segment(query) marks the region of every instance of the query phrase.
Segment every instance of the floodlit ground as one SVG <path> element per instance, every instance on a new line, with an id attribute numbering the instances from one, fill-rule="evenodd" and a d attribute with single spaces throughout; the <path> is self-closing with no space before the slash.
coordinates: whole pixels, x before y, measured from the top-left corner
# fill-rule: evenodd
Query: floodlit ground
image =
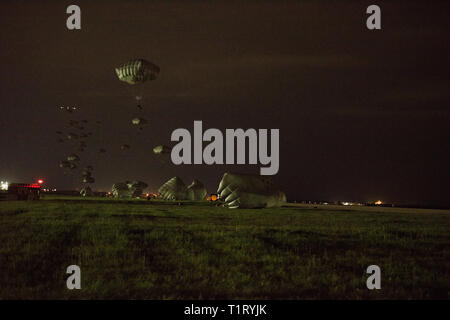
<path id="1" fill-rule="evenodd" d="M 75 198 L 48 198 L 38 202 L 0 202 L 0 299 L 219 299 L 427 299 L 432 298 L 449 299 L 450 285 L 450 211 L 389 208 L 310 206 L 293 205 L 284 208 L 257 210 L 229 210 L 206 203 L 173 203 L 138 201 L 120 201 L 105 199 L 85 199 Z M 366 287 L 366 268 L 373 263 L 381 267 L 381 290 L 369 291 Z M 82 290 L 70 290 L 66 289 L 66 267 L 73 264 L 80 265 Z"/>

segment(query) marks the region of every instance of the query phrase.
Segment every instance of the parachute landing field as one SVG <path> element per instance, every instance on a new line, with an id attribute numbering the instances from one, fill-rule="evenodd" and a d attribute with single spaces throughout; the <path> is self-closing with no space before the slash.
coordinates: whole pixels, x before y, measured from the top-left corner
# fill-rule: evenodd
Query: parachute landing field
<path id="1" fill-rule="evenodd" d="M 0 296 L 4 299 L 123 299 L 274 299 L 373 299 L 447 299 L 448 269 L 449 211 L 398 208 L 314 206 L 289 204 L 281 208 L 230 210 L 208 202 L 172 202 L 86 197 L 69 197 L 44 195 L 42 201 L 32 202 L 4 201 L 0 207 L 0 225 L 1 251 Z M 388 275 L 382 282 L 382 290 L 373 291 L 365 289 L 365 269 L 374 260 L 381 266 L 389 265 Z M 80 265 L 82 270 L 82 290 L 66 290 L 65 273 L 69 264 Z M 39 229 L 39 241 L 35 240 Z"/>

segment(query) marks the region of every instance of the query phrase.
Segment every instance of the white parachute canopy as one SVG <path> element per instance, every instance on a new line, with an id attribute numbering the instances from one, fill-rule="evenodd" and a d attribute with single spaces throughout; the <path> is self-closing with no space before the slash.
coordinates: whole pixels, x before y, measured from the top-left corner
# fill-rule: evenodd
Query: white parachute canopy
<path id="1" fill-rule="evenodd" d="M 207 195 L 207 191 L 203 184 L 198 180 L 194 179 L 192 183 L 188 186 L 187 191 L 187 198 L 190 200 L 194 201 L 201 200 L 205 200 L 205 199 Z"/>
<path id="2" fill-rule="evenodd" d="M 187 189 L 183 181 L 178 177 L 173 177 L 161 186 L 158 190 L 160 197 L 166 200 L 187 200 Z"/>

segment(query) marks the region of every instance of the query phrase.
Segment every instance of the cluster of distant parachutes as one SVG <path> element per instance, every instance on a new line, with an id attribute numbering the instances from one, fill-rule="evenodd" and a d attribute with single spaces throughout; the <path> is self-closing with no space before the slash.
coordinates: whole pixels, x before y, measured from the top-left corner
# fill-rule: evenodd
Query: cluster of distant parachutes
<path id="1" fill-rule="evenodd" d="M 88 140 L 96 134 L 87 128 L 92 124 L 98 126 L 102 125 L 100 121 L 89 121 L 85 119 L 81 120 L 70 119 L 67 124 L 68 128 L 67 132 L 56 131 L 58 143 L 69 143 L 70 147 L 73 152 L 60 161 L 59 165 L 62 169 L 71 171 L 77 169 L 81 160 L 80 156 L 74 152 L 82 153 L 88 148 Z M 118 79 L 131 85 L 141 84 L 147 81 L 156 80 L 161 69 L 156 65 L 143 59 L 134 59 L 116 68 L 115 71 Z M 89 184 L 96 182 L 93 176 L 93 165 L 88 165 L 81 170 L 81 182 Z M 142 115 L 131 119 L 131 124 L 141 131 L 145 128 L 148 122 Z M 165 145 L 158 145 L 153 148 L 154 154 L 159 155 L 170 154 L 171 148 Z M 71 115 L 80 108 L 76 106 L 61 106 L 60 110 Z M 143 110 L 141 103 L 142 95 L 136 95 L 137 108 L 141 111 Z M 128 144 L 122 144 L 119 149 L 126 151 L 132 147 Z M 97 150 L 97 154 L 104 154 L 108 152 L 104 147 Z"/>

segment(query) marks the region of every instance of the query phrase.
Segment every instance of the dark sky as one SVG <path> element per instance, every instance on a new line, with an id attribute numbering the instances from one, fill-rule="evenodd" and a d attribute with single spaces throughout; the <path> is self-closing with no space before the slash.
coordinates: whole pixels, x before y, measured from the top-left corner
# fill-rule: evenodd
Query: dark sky
<path id="1" fill-rule="evenodd" d="M 370 31 L 365 27 L 366 9 L 374 1 L 160 1 L 2 1 L 0 5 L 1 28 L 0 145 L 0 179 L 25 183 L 44 176 L 48 185 L 63 189 L 81 187 L 79 174 L 63 175 L 57 163 L 73 150 L 67 144 L 57 144 L 55 130 L 68 131 L 66 123 L 71 119 L 102 120 L 102 126 L 94 130 L 95 135 L 84 153 L 80 153 L 83 163 L 95 166 L 96 189 L 109 190 L 113 182 L 137 179 L 146 181 L 153 192 L 170 177 L 178 175 L 187 183 L 198 177 L 213 193 L 224 171 L 258 173 L 260 165 L 238 166 L 174 165 L 160 161 L 151 150 L 156 144 L 170 144 L 170 133 L 177 128 L 188 128 L 192 133 L 194 120 L 202 120 L 204 128 L 280 128 L 280 170 L 275 179 L 290 199 L 352 200 L 450 204 L 449 83 L 449 1 L 376 1 L 382 11 L 382 31 Z M 119 81 L 114 72 L 114 67 L 134 58 L 143 58 L 160 65 L 161 73 L 157 80 L 135 88 Z M 82 9 L 82 28 L 79 32 L 66 30 L 66 6 L 77 3 Z M 131 125 L 131 119 L 139 115 L 133 96 L 140 93 L 144 96 L 144 116 L 150 124 L 140 135 Z M 80 110 L 72 115 L 60 112 L 59 106 L 79 106 Z M 132 146 L 128 152 L 121 151 L 119 146 L 126 143 Z M 109 150 L 105 156 L 96 152 L 101 146 Z"/>

